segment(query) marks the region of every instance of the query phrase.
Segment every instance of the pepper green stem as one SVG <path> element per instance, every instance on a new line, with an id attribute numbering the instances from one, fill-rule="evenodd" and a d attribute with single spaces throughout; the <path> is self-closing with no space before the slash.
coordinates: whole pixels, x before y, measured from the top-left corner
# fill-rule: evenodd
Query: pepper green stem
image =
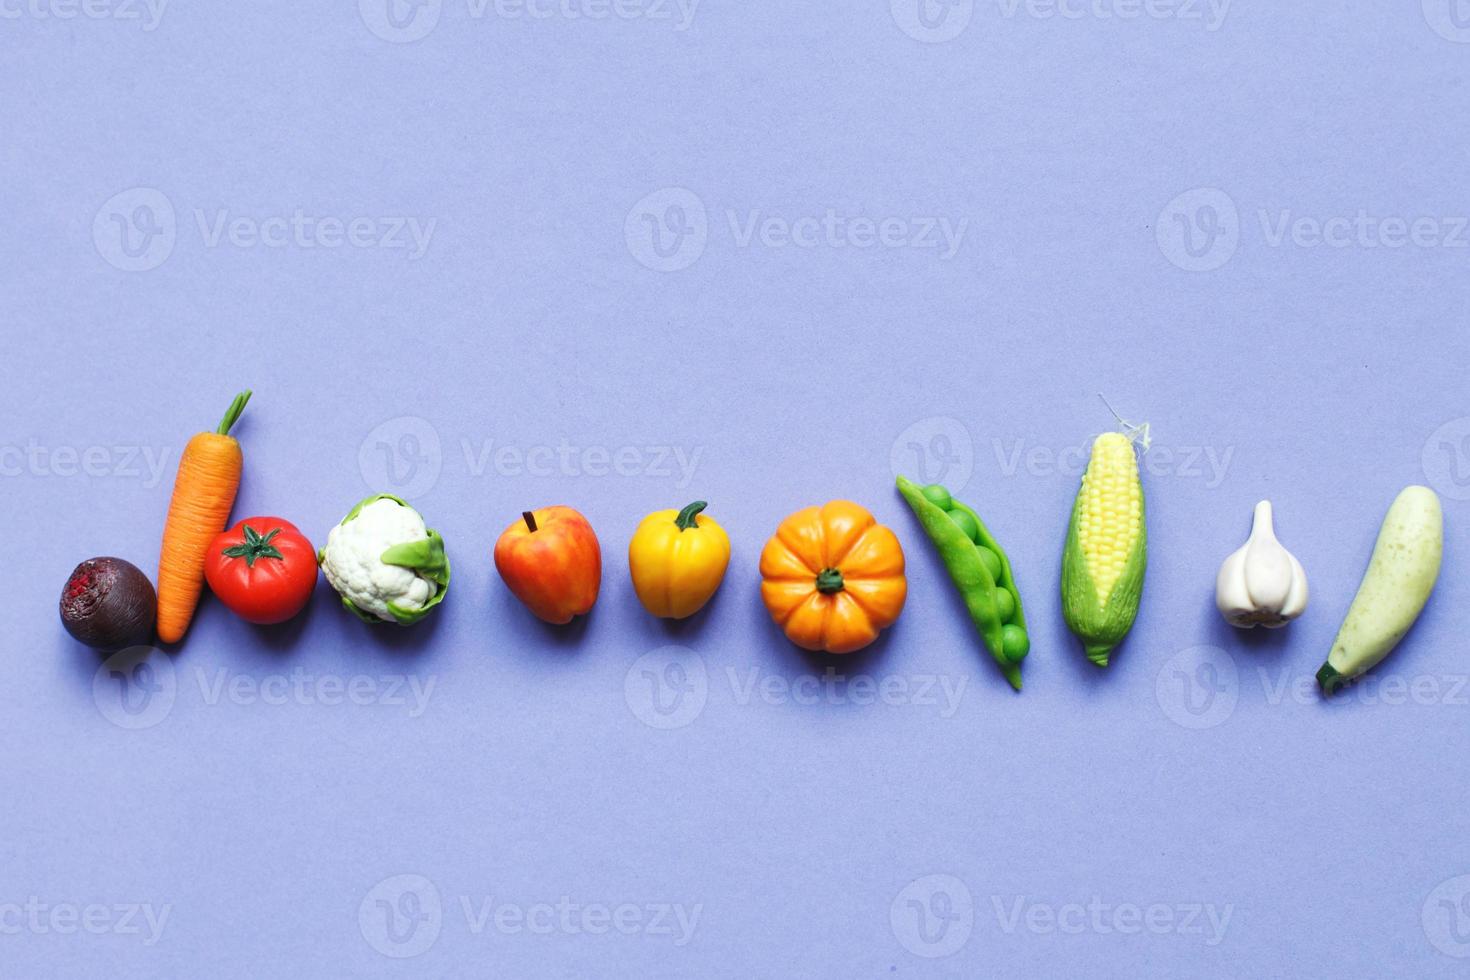
<path id="1" fill-rule="evenodd" d="M 228 435 L 231 429 L 242 413 L 252 394 L 252 390 L 247 390 L 238 394 L 231 403 L 217 429 L 215 434 Z"/>
<path id="2" fill-rule="evenodd" d="M 1328 663 L 1324 663 L 1316 675 L 1316 680 L 1323 694 L 1329 697 L 1335 694 L 1345 686 L 1350 679 L 1345 677 Z"/>
<path id="3" fill-rule="evenodd" d="M 698 527 L 697 515 L 707 507 L 707 501 L 695 501 L 683 508 L 677 516 L 675 522 L 681 531 Z"/>
<path id="4" fill-rule="evenodd" d="M 822 594 L 832 594 L 842 591 L 844 587 L 844 581 L 841 572 L 836 568 L 826 568 L 819 573 L 816 579 L 816 587 Z"/>
<path id="5" fill-rule="evenodd" d="M 535 520 L 534 515 L 531 511 L 525 511 L 522 515 L 525 523 L 530 532 L 535 533 L 538 529 L 537 524 Z"/>

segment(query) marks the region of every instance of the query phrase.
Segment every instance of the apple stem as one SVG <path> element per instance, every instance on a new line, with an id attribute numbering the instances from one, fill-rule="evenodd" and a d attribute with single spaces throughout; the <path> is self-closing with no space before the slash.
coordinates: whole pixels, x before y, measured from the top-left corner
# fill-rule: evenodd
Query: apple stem
<path id="1" fill-rule="evenodd" d="M 530 532 L 535 533 L 538 529 L 533 512 L 529 511 L 525 511 L 522 515 L 525 522 Z"/>

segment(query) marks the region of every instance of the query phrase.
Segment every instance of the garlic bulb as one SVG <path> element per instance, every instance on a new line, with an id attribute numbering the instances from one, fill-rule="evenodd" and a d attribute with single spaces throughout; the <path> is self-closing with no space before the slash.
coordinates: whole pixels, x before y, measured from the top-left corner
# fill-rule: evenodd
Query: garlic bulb
<path id="1" fill-rule="evenodd" d="M 1257 625 L 1278 628 L 1301 615 L 1308 602 L 1308 584 L 1304 570 L 1298 560 L 1280 544 L 1274 534 L 1271 503 L 1263 500 L 1255 506 L 1252 532 L 1247 542 L 1224 561 L 1217 576 L 1216 591 L 1217 606 L 1227 622 L 1236 627 L 1251 628 Z"/>

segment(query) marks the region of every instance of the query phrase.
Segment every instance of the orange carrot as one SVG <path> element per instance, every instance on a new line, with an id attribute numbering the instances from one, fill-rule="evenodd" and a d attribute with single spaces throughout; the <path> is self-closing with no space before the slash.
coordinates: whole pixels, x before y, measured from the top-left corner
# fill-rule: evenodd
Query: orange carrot
<path id="1" fill-rule="evenodd" d="M 204 563 L 211 541 L 226 527 L 240 481 L 243 460 L 239 443 L 228 434 L 249 400 L 252 391 L 245 391 L 235 397 L 215 433 L 201 432 L 191 438 L 182 454 L 163 536 L 159 566 L 157 632 L 162 642 L 177 643 L 187 631 L 202 589 Z"/>

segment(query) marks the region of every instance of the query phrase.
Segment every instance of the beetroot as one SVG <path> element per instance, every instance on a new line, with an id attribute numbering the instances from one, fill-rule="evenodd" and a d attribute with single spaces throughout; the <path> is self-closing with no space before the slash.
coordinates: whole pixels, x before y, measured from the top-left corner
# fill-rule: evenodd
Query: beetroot
<path id="1" fill-rule="evenodd" d="M 128 647 L 151 643 L 157 604 L 155 589 L 145 574 L 129 562 L 115 557 L 98 557 L 80 563 L 68 579 L 61 595 L 59 606 L 62 623 L 70 635 L 81 643 L 105 652 L 114 652 Z"/>

